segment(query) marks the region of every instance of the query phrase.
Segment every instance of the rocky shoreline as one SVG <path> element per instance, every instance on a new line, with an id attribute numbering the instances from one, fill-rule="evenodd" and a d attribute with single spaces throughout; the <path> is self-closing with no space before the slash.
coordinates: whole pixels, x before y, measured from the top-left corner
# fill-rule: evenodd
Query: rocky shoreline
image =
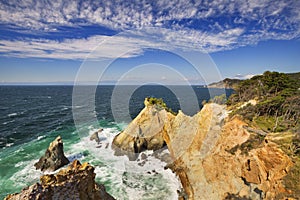
<path id="1" fill-rule="evenodd" d="M 176 114 L 170 112 L 161 104 L 151 103 L 149 99 L 145 99 L 145 107 L 135 119 L 120 133 L 114 138 L 112 146 L 116 155 L 127 155 L 130 160 L 136 160 L 142 152 L 140 159 L 146 159 L 142 151 L 151 150 L 159 157 L 159 152 L 167 147 L 171 155 L 161 159 L 167 163 L 166 168 L 170 168 L 180 179 L 183 189 L 177 192 L 180 200 L 188 199 L 192 200 L 209 199 L 288 199 L 294 191 L 286 188 L 283 181 L 284 177 L 288 175 L 293 163 L 289 156 L 275 143 L 271 135 L 261 135 L 259 130 L 251 127 L 238 116 L 229 116 L 225 106 L 213 103 L 205 104 L 201 111 L 193 116 L 188 116 L 180 111 Z M 94 168 L 87 163 L 80 164 L 76 159 L 66 169 L 62 169 L 56 174 L 42 175 L 40 182 L 22 190 L 19 194 L 8 195 L 5 199 L 62 199 L 66 197 L 74 199 L 115 199 L 105 191 L 105 187 L 96 183 L 95 178 Z M 43 171 L 54 170 L 65 165 L 69 162 L 63 154 L 62 139 L 59 137 L 50 144 L 44 155 L 35 166 Z M 98 133 L 92 135 L 91 139 L 99 140 Z"/>
<path id="2" fill-rule="evenodd" d="M 40 183 L 36 183 L 24 189 L 19 193 L 11 194 L 6 197 L 5 200 L 33 200 L 70 199 L 93 200 L 114 200 L 114 198 L 106 192 L 104 185 L 95 182 L 95 178 L 96 174 L 94 172 L 95 168 L 86 162 L 82 164 L 77 160 L 74 160 L 71 164 L 54 174 L 45 174 L 40 177 Z M 66 165 L 70 162 L 64 154 L 63 145 L 63 141 L 59 135 L 49 146 L 45 152 L 45 155 L 40 158 L 38 162 L 34 164 L 37 170 L 39 169 L 43 172 L 52 172 Z"/>
<path id="3" fill-rule="evenodd" d="M 168 165 L 180 178 L 184 191 L 178 199 L 188 199 L 192 200 L 205 199 L 271 199 L 287 197 L 293 192 L 284 188 L 283 179 L 288 173 L 293 164 L 290 158 L 272 140 L 267 137 L 259 135 L 251 128 L 237 116 L 231 117 L 226 116 L 228 112 L 224 106 L 212 103 L 204 105 L 203 109 L 193 117 L 187 116 L 180 111 L 176 116 L 157 105 L 150 104 L 146 98 L 145 103 L 145 107 L 137 117 L 130 123 L 126 129 L 116 136 L 113 142 L 117 155 L 126 155 L 133 161 L 140 152 L 146 149 L 158 150 L 166 144 L 171 154 L 172 160 Z"/>
<path id="4" fill-rule="evenodd" d="M 4 200 L 20 200 L 18 199 L 27 200 L 33 200 L 70 199 L 95 200 L 114 200 L 114 198 L 106 192 L 104 185 L 97 184 L 95 181 L 94 167 L 87 163 L 81 164 L 78 160 L 74 160 L 67 168 L 61 169 L 58 173 L 54 174 L 47 174 L 40 177 L 40 183 L 37 183 L 25 188 L 19 193 L 8 195 Z"/>

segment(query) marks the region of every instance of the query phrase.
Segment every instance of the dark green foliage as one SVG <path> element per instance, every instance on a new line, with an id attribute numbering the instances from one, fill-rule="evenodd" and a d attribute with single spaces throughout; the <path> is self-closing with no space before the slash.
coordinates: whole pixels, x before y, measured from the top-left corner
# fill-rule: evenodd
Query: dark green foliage
<path id="1" fill-rule="evenodd" d="M 231 95 L 226 104 L 233 106 L 241 102 L 246 102 L 252 99 L 259 100 L 256 106 L 249 105 L 242 108 L 236 111 L 235 114 L 239 114 L 247 120 L 251 122 L 256 118 L 260 116 L 270 117 L 274 117 L 274 122 L 273 127 L 271 131 L 281 131 L 295 127 L 299 127 L 300 109 L 300 80 L 296 73 L 295 75 L 273 72 L 266 71 L 263 75 L 259 75 L 247 80 L 242 81 L 235 89 L 235 94 Z M 286 128 L 279 129 L 277 128 L 279 126 Z M 298 75 L 300 76 L 299 72 Z"/>
<path id="2" fill-rule="evenodd" d="M 147 101 L 148 101 L 150 105 L 155 105 L 159 107 L 160 109 L 164 109 L 169 112 L 175 115 L 176 115 L 178 114 L 171 109 L 172 108 L 167 107 L 166 103 L 164 102 L 162 98 L 148 97 L 147 96 Z"/>
<path id="3" fill-rule="evenodd" d="M 230 98 L 231 103 L 234 104 L 242 101 L 243 102 L 256 98 L 261 99 L 278 96 L 286 97 L 294 95 L 297 90 L 300 86 L 300 83 L 290 78 L 287 74 L 275 72 L 271 72 L 267 71 L 263 75 L 259 75 L 247 80 L 242 81 L 235 89 L 236 95 Z"/>

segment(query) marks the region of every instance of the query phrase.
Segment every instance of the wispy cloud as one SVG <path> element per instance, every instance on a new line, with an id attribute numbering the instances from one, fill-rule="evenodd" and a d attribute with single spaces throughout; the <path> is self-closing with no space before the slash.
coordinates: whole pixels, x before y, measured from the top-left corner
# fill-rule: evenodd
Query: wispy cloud
<path id="1" fill-rule="evenodd" d="M 131 2 L 117 0 L 107 1 L 72 1 L 68 2 L 60 0 L 46 1 L 24 1 L 12 0 L 0 2 L 0 22 L 3 28 L 16 32 L 20 32 L 28 34 L 40 34 L 39 39 L 19 38 L 7 38 L 1 41 L 0 52 L 6 56 L 23 57 L 35 57 L 65 59 L 84 59 L 90 51 L 96 48 L 101 41 L 108 40 L 107 36 L 101 35 L 96 35 L 85 38 L 64 39 L 57 41 L 47 37 L 48 33 L 61 31 L 60 27 L 79 27 L 87 25 L 92 25 L 105 27 L 115 31 L 138 30 L 144 37 L 138 37 L 134 34 L 130 35 L 114 36 L 110 46 L 102 46 L 98 56 L 109 59 L 120 51 L 140 48 L 133 53 L 124 56 L 134 56 L 138 53 L 142 52 L 142 48 L 153 47 L 163 47 L 168 49 L 177 48 L 197 50 L 204 50 L 208 52 L 215 52 L 255 44 L 263 40 L 276 39 L 293 39 L 300 36 L 300 16 L 299 11 L 300 1 L 288 0 L 280 0 L 275 3 L 271 0 L 238 0 L 229 2 L 225 0 L 203 1 L 189 1 L 183 0 L 171 1 L 167 0 L 153 1 L 147 0 Z M 162 28 L 157 32 L 145 32 L 145 27 L 151 27 Z"/>
<path id="2" fill-rule="evenodd" d="M 188 51 L 193 50 L 204 52 L 212 52 L 216 50 L 217 45 L 219 50 L 220 48 L 227 49 L 227 46 L 238 42 L 237 37 L 244 31 L 241 29 L 231 29 L 214 35 L 206 33 L 199 33 L 198 31 L 184 30 L 174 30 L 158 28 L 152 29 L 144 29 L 137 31 L 133 31 L 125 32 L 121 34 L 113 36 L 105 36 L 101 35 L 97 36 L 93 36 L 85 39 L 68 39 L 60 41 L 45 39 L 34 39 L 12 40 L 0 40 L 0 53 L 6 56 L 15 57 L 51 58 L 56 59 L 77 59 L 81 60 L 86 58 L 87 56 L 91 59 L 113 58 L 120 57 L 125 58 L 135 56 L 141 54 L 145 48 L 155 48 L 173 51 L 172 50 L 180 49 Z"/>

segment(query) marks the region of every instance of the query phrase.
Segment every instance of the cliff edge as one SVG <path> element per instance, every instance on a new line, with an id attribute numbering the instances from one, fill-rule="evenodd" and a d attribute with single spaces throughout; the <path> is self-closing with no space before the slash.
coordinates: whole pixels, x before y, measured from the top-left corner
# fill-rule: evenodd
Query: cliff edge
<path id="1" fill-rule="evenodd" d="M 265 135 L 263 131 L 258 130 L 252 127 L 248 124 L 239 116 L 228 116 L 228 112 L 226 106 L 213 103 L 205 104 L 201 111 L 193 116 L 188 116 L 180 111 L 176 116 L 172 114 L 158 105 L 150 103 L 145 99 L 145 107 L 141 112 L 128 126 L 125 130 L 115 137 L 113 144 L 115 145 L 116 154 L 129 155 L 130 159 L 135 159 L 137 153 L 147 149 L 157 150 L 161 148 L 166 144 L 169 150 L 173 160 L 167 167 L 171 168 L 180 178 L 185 193 L 179 198 L 192 200 L 207 199 L 279 199 L 287 197 L 295 197 L 297 191 L 286 188 L 284 180 L 289 173 L 291 168 L 294 164 L 291 158 L 280 147 L 274 140 L 273 135 Z"/>

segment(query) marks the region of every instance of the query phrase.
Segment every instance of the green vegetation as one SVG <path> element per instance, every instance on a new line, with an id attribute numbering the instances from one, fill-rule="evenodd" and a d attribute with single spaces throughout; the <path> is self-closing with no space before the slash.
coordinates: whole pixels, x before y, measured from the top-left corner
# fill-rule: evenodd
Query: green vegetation
<path id="1" fill-rule="evenodd" d="M 252 149 L 260 147 L 265 139 L 267 141 L 269 140 L 275 143 L 291 158 L 293 165 L 286 176 L 282 179 L 286 189 L 292 191 L 287 197 L 300 197 L 300 184 L 299 180 L 300 174 L 300 100 L 300 73 L 288 74 L 267 71 L 263 74 L 241 82 L 235 87 L 235 94 L 231 95 L 228 100 L 227 103 L 233 111 L 232 115 L 238 114 L 253 127 L 257 127 L 261 130 L 268 133 L 267 136 L 251 134 L 250 138 L 246 142 L 226 151 L 233 154 L 239 149 L 245 154 Z M 248 104 L 245 106 L 240 106 L 244 103 L 250 100 L 256 100 L 256 105 Z"/>
<path id="2" fill-rule="evenodd" d="M 300 82 L 298 76 L 293 74 L 288 75 L 288 74 L 267 71 L 263 75 L 259 75 L 247 80 L 240 82 L 235 89 L 235 94 L 231 95 L 227 102 L 228 105 L 232 107 L 237 107 L 240 102 L 246 102 L 252 99 L 259 101 L 255 106 L 250 104 L 242 108 L 236 110 L 233 114 L 238 114 L 242 116 L 251 123 L 266 131 L 283 131 L 291 129 L 296 130 L 300 130 L 300 125 L 299 121 L 300 115 Z"/>
<path id="3" fill-rule="evenodd" d="M 150 105 L 154 105 L 158 106 L 159 109 L 164 109 L 169 112 L 173 114 L 173 115 L 177 115 L 178 114 L 171 109 L 172 108 L 167 107 L 166 103 L 164 102 L 162 98 L 148 97 L 146 99 L 149 103 Z"/>

